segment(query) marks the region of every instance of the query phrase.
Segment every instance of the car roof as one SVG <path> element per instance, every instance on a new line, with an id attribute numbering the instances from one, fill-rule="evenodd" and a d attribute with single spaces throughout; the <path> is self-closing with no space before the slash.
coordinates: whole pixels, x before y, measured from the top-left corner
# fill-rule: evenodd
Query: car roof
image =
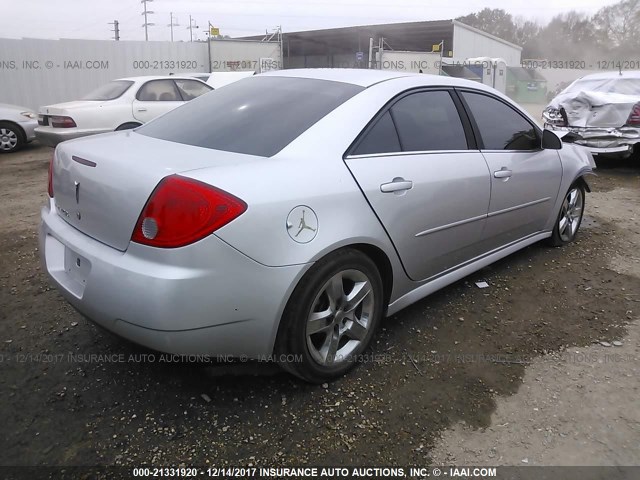
<path id="1" fill-rule="evenodd" d="M 125 77 L 112 80 L 114 81 L 127 81 L 142 82 L 150 80 L 173 79 L 197 80 L 200 81 L 199 79 L 181 74 L 183 75 L 172 75 L 150 76 L 143 76 Z"/>
<path id="2" fill-rule="evenodd" d="M 586 75 L 580 78 L 579 80 L 589 79 L 593 80 L 597 80 L 628 78 L 640 79 L 640 71 L 636 70 L 634 71 L 611 71 Z"/>
<path id="3" fill-rule="evenodd" d="M 353 84 L 361 86 L 366 88 L 378 83 L 395 79 L 411 77 L 423 77 L 425 81 L 425 85 L 432 83 L 439 86 L 471 86 L 478 88 L 481 84 L 477 82 L 452 77 L 399 71 L 367 69 L 329 68 L 320 68 L 316 69 L 309 68 L 305 69 L 297 69 L 270 71 L 257 76 L 272 76 L 304 78 L 333 81 Z"/>
<path id="4" fill-rule="evenodd" d="M 29 111 L 29 112 L 33 110 L 29 108 L 16 105 L 3 103 L 0 103 L 0 107 L 1 109 L 14 110 L 21 112 Z"/>

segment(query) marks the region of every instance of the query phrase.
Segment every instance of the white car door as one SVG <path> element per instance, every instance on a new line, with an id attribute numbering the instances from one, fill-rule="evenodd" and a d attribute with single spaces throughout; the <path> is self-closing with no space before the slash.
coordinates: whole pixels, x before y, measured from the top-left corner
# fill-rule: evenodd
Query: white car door
<path id="1" fill-rule="evenodd" d="M 489 167 L 491 178 L 491 199 L 483 243 L 488 251 L 500 247 L 542 231 L 547 223 L 558 194 L 562 177 L 562 168 L 558 150 L 545 150 L 541 148 L 541 131 L 513 107 L 502 100 L 487 93 L 468 90 L 459 92 L 469 111 L 470 117 L 475 124 L 479 138 L 478 143 Z"/>
<path id="2" fill-rule="evenodd" d="M 142 123 L 145 123 L 185 103 L 173 79 L 159 79 L 157 80 L 151 80 L 143 84 L 138 91 L 132 106 L 134 118 Z"/>
<path id="3" fill-rule="evenodd" d="M 462 105 L 447 89 L 431 89 L 406 94 L 378 116 L 363 134 L 345 160 L 348 167 L 395 245 L 407 274 L 414 280 L 425 280 L 480 255 L 480 241 L 485 223 L 490 199 L 490 179 L 487 165 L 480 151 L 476 148 L 468 119 L 460 116 Z"/>

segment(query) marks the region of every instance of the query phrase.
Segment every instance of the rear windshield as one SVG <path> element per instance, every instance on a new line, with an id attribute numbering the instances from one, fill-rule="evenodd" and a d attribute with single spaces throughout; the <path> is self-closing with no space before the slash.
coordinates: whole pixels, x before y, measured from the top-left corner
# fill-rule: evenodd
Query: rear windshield
<path id="1" fill-rule="evenodd" d="M 83 97 L 82 100 L 90 100 L 103 101 L 116 99 L 122 95 L 134 82 L 122 80 L 119 80 L 110 82 L 99 87 Z"/>
<path id="2" fill-rule="evenodd" d="M 594 79 L 586 79 L 577 81 L 568 87 L 563 93 L 585 91 L 590 91 L 606 93 L 613 93 L 631 95 L 640 95 L 640 79 L 630 78 L 622 78 L 618 79 L 602 79 L 598 80 Z"/>
<path id="3" fill-rule="evenodd" d="M 347 100 L 362 91 L 363 87 L 345 83 L 324 80 L 267 76 L 257 76 L 240 80 L 198 98 L 137 129 L 138 133 L 152 137 L 189 145 L 225 151 L 268 157 L 275 155 L 311 126 Z"/>

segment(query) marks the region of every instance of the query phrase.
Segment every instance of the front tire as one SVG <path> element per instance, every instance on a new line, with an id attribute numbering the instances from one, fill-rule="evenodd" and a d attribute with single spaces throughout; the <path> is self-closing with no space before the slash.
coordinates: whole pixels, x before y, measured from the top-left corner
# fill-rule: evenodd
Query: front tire
<path id="1" fill-rule="evenodd" d="M 562 246 L 572 242 L 575 238 L 577 234 L 583 217 L 585 201 L 585 190 L 584 186 L 579 184 L 573 184 L 565 196 L 557 219 L 554 228 L 552 235 L 549 239 L 549 244 L 555 247 Z"/>
<path id="2" fill-rule="evenodd" d="M 21 149 L 25 142 L 23 133 L 19 127 L 9 122 L 0 122 L 0 153 L 11 153 Z"/>
<path id="3" fill-rule="evenodd" d="M 358 357 L 367 349 L 381 320 L 384 306 L 382 281 L 375 263 L 368 257 L 359 251 L 351 249 L 345 249 L 334 253 L 317 262 L 305 275 L 295 289 L 283 314 L 276 344 L 276 353 L 282 367 L 291 373 L 311 383 L 322 383 L 343 375 L 357 364 Z"/>

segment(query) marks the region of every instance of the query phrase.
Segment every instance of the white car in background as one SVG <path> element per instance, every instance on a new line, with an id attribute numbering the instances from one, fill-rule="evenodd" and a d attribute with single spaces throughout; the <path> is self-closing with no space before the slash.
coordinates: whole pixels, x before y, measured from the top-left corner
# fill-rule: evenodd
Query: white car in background
<path id="1" fill-rule="evenodd" d="M 38 127 L 34 130 L 38 140 L 45 145 L 54 146 L 63 141 L 90 135 L 134 128 L 155 118 L 213 89 L 212 87 L 197 79 L 184 76 L 146 76 L 118 79 L 103 85 L 87 95 L 81 100 L 40 107 L 38 118 Z"/>
<path id="2" fill-rule="evenodd" d="M 34 129 L 37 127 L 37 115 L 27 108 L 13 105 L 0 103 L 0 153 L 10 153 L 18 150 L 25 144 L 35 139 Z"/>
<path id="3" fill-rule="evenodd" d="M 168 75 L 172 76 L 183 77 L 196 78 L 206 83 L 209 78 L 211 75 L 211 73 L 203 72 L 181 72 L 179 73 L 171 73 Z"/>
<path id="4" fill-rule="evenodd" d="M 555 97 L 543 111 L 543 120 L 546 128 L 553 130 L 567 143 L 572 143 L 588 148 L 593 155 L 602 155 L 625 158 L 640 152 L 640 71 L 620 71 L 599 73 L 587 75 L 573 82 Z"/>

